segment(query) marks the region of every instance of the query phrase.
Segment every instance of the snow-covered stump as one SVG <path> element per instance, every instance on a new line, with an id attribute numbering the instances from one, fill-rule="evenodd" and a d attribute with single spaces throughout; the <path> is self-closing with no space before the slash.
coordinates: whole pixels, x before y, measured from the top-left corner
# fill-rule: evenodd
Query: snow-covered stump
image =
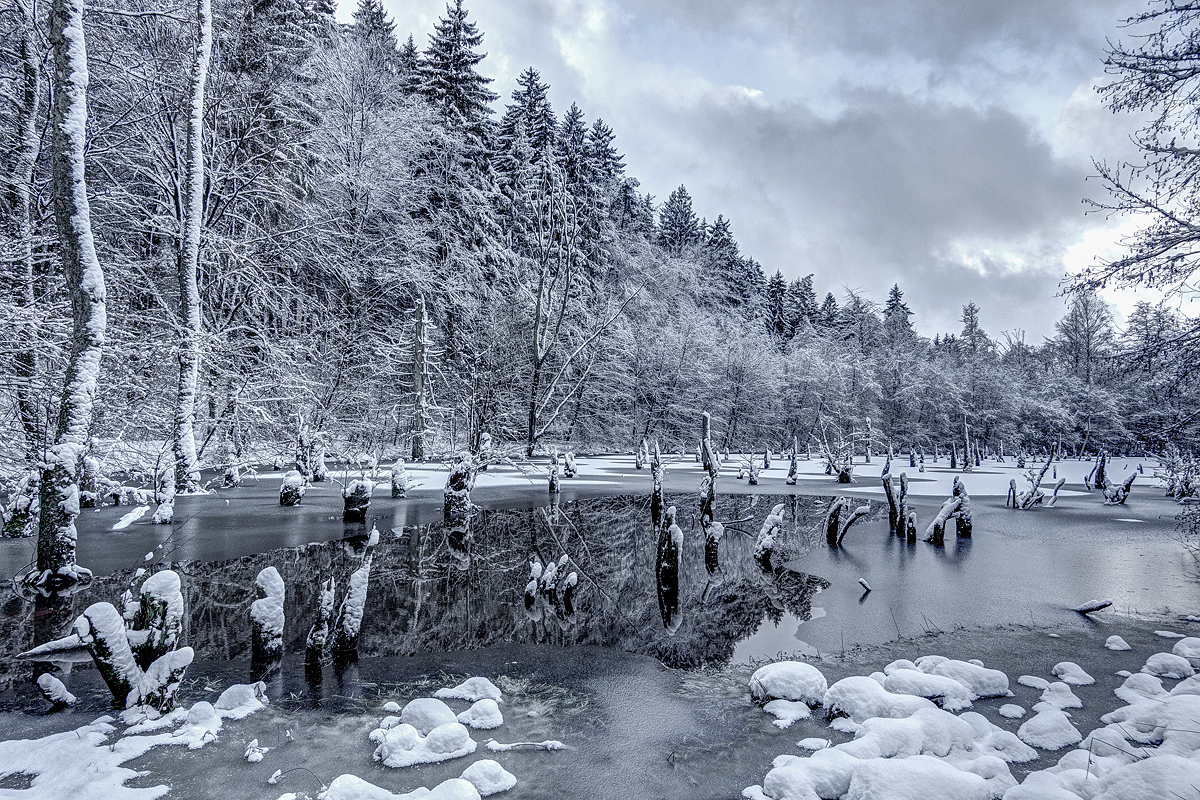
<path id="1" fill-rule="evenodd" d="M 748 485 L 757 485 L 759 480 L 759 471 L 752 455 L 749 457 L 748 478 Z"/>
<path id="2" fill-rule="evenodd" d="M 771 456 L 770 447 L 764 449 L 763 460 L 763 469 L 770 469 L 771 463 Z"/>
<path id="3" fill-rule="evenodd" d="M 889 526 L 889 532 L 894 535 L 904 535 L 902 524 L 903 516 L 898 505 L 890 470 L 891 459 L 889 454 L 881 475 L 881 480 L 888 505 L 889 512 L 888 516 Z"/>
<path id="4" fill-rule="evenodd" d="M 555 449 L 550 460 L 548 471 L 548 492 L 551 494 L 556 494 L 560 492 L 559 479 L 559 459 L 557 449 Z"/>
<path id="5" fill-rule="evenodd" d="M 146 669 L 155 661 L 176 648 L 182 628 L 184 608 L 180 579 L 173 570 L 163 570 L 150 576 L 142 585 L 137 605 L 127 604 L 125 615 L 130 621 L 129 630 L 140 635 L 129 637 L 135 660 L 141 669 Z"/>
<path id="6" fill-rule="evenodd" d="M 391 498 L 405 498 L 410 482 L 403 458 L 398 458 L 391 468 L 390 474 L 391 494 Z"/>
<path id="7" fill-rule="evenodd" d="M 289 507 L 299 505 L 305 493 L 306 485 L 300 470 L 290 470 L 284 476 L 281 483 L 279 498 L 280 506 Z"/>
<path id="8" fill-rule="evenodd" d="M 650 462 L 652 482 L 651 509 L 652 523 L 657 531 L 662 525 L 662 517 L 665 506 L 663 483 L 664 470 L 660 448 L 656 440 Z"/>
<path id="9" fill-rule="evenodd" d="M 306 640 L 305 655 L 306 666 L 319 665 L 329 641 L 335 601 L 335 594 L 336 586 L 334 578 L 332 577 L 323 583 L 319 598 L 317 620 L 310 629 Z"/>
<path id="10" fill-rule="evenodd" d="M 915 517 L 915 512 L 908 508 L 907 500 L 908 486 L 908 481 L 906 473 L 901 473 L 899 495 L 897 504 L 901 527 L 897 534 L 906 537 L 908 541 L 915 542 L 917 537 Z"/>
<path id="11" fill-rule="evenodd" d="M 25 538 L 34 536 L 38 526 L 39 494 L 39 473 L 30 469 L 20 480 L 11 495 L 9 505 L 4 515 L 3 538 Z"/>
<path id="12" fill-rule="evenodd" d="M 1040 489 L 1040 485 L 1046 474 L 1052 467 L 1054 456 L 1053 450 L 1042 467 L 1036 474 L 1031 468 L 1026 475 L 1026 479 L 1030 484 L 1030 488 L 1025 492 L 1016 492 L 1015 480 L 1010 481 L 1010 499 L 1013 503 L 1012 508 L 1026 510 L 1044 502 L 1046 496 Z M 1061 483 L 1055 489 L 1056 496 Z"/>
<path id="13" fill-rule="evenodd" d="M 861 519 L 869 515 L 870 511 L 869 504 L 856 507 L 853 511 L 851 511 L 842 524 L 836 540 L 836 546 L 841 547 L 846 534 L 851 526 Z"/>
<path id="14" fill-rule="evenodd" d="M 714 479 L 720 474 L 720 457 L 713 445 L 711 437 L 711 415 L 705 411 L 702 416 L 702 433 L 700 445 L 701 453 L 701 463 L 706 472 Z"/>
<path id="15" fill-rule="evenodd" d="M 564 457 L 563 476 L 567 478 L 573 478 L 577 476 L 578 472 L 575 455 L 572 451 L 568 451 Z"/>
<path id="16" fill-rule="evenodd" d="M 285 587 L 283 579 L 275 567 L 269 566 L 260 571 L 255 580 L 258 598 L 251 604 L 250 613 L 251 624 L 252 664 L 269 664 L 282 658 L 283 652 L 284 612 Z"/>
<path id="17" fill-rule="evenodd" d="M 62 681 L 48 672 L 38 676 L 36 683 L 44 699 L 51 704 L 53 710 L 57 710 L 76 703 L 76 697 L 68 691 Z"/>
<path id="18" fill-rule="evenodd" d="M 676 522 L 676 510 L 674 506 L 667 509 L 665 517 L 665 527 L 660 533 L 657 550 L 656 573 L 656 586 L 661 615 L 664 627 L 671 634 L 677 633 L 682 621 L 679 599 L 679 587 L 683 542 L 683 532 Z"/>
<path id="19" fill-rule="evenodd" d="M 1126 479 L 1121 485 L 1110 484 L 1106 486 L 1102 490 L 1106 505 L 1123 505 L 1129 494 L 1137 473 L 1132 471 Z"/>
<path id="20" fill-rule="evenodd" d="M 236 462 L 231 462 L 225 468 L 223 475 L 222 484 L 223 488 L 236 488 L 240 486 L 242 481 L 241 470 L 240 464 Z"/>
<path id="21" fill-rule="evenodd" d="M 914 449 L 910 447 L 909 452 L 909 468 L 915 468 L 918 466 L 917 461 L 916 454 Z"/>
<path id="22" fill-rule="evenodd" d="M 173 648 L 175 639 L 170 633 L 173 621 L 182 617 L 182 597 L 178 590 L 178 576 L 165 571 L 152 576 L 143 587 L 142 598 L 149 596 L 155 601 L 149 604 L 147 619 L 159 622 L 158 628 L 126 629 L 125 621 L 115 607 L 108 603 L 96 603 L 89 607 L 74 623 L 73 636 L 88 649 L 117 706 L 127 708 L 139 705 L 150 705 L 163 712 L 174 706 L 175 694 L 184 674 L 194 657 L 192 648 L 164 649 L 166 641 Z M 161 652 L 145 669 L 140 665 L 134 651 L 136 645 L 143 657 Z M 155 647 L 143 648 L 151 639 L 157 643 Z M 139 620 L 140 608 L 134 619 Z"/>
<path id="23" fill-rule="evenodd" d="M 790 459 L 789 470 L 785 482 L 788 485 L 796 485 L 798 477 L 798 467 L 797 458 L 798 442 L 795 436 L 793 442 L 793 446 L 790 455 Z"/>
<path id="24" fill-rule="evenodd" d="M 644 468 L 649 459 L 648 452 L 648 443 L 644 438 L 635 453 L 635 468 L 639 470 Z"/>
<path id="25" fill-rule="evenodd" d="M 373 528 L 371 532 L 361 565 L 351 575 L 348 581 L 346 592 L 338 612 L 331 645 L 335 657 L 343 661 L 352 661 L 357 659 L 357 644 L 365 609 L 373 552 L 379 540 L 378 530 Z"/>
<path id="26" fill-rule="evenodd" d="M 962 472 L 967 473 L 972 472 L 972 451 L 971 440 L 969 432 L 969 428 L 964 417 L 964 448 L 962 462 Z"/>
<path id="27" fill-rule="evenodd" d="M 80 476 L 80 508 L 96 508 L 99 501 L 99 485 L 101 477 L 100 465 L 95 456 L 90 453 L 83 458 Z"/>
<path id="28" fill-rule="evenodd" d="M 837 497 L 832 500 L 821 528 L 825 531 L 828 546 L 837 546 L 841 529 L 841 515 L 849 510 L 849 503 L 844 497 Z"/>
<path id="29" fill-rule="evenodd" d="M 316 448 L 313 459 L 313 468 L 311 481 L 315 483 L 327 481 L 327 467 L 325 461 L 325 452 L 323 442 L 319 436 L 316 440 Z"/>
<path id="30" fill-rule="evenodd" d="M 370 481 L 354 479 L 341 490 L 344 502 L 343 521 L 347 523 L 365 523 L 367 512 L 370 506 L 373 487 Z"/>
<path id="31" fill-rule="evenodd" d="M 755 561 L 764 572 L 771 572 L 773 568 L 772 561 L 772 556 L 777 546 L 777 538 L 782 529 L 783 521 L 784 504 L 776 504 L 765 519 L 757 537 L 753 554 Z"/>
<path id="32" fill-rule="evenodd" d="M 973 529 L 969 497 L 961 480 L 956 476 L 954 482 L 952 497 L 945 502 L 934 519 L 927 528 L 925 541 L 940 546 L 944 544 L 944 534 L 945 526 L 948 520 L 954 519 L 956 524 L 956 536 L 963 538 L 968 538 L 972 535 Z"/>
<path id="33" fill-rule="evenodd" d="M 449 516 L 461 515 L 469 513 L 471 506 L 470 494 L 475 482 L 475 469 L 470 454 L 464 454 L 452 469 L 447 479 L 444 489 L 444 515 Z"/>

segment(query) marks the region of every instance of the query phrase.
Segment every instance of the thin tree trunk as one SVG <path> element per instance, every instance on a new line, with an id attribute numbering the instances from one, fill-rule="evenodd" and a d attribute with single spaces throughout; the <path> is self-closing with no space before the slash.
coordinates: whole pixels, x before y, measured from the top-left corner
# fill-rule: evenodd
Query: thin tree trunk
<path id="1" fill-rule="evenodd" d="M 424 436 L 428 421 L 428 415 L 426 407 L 426 397 L 425 380 L 427 369 L 427 357 L 426 342 L 428 321 L 424 298 L 420 297 L 417 302 L 414 333 L 414 417 L 412 439 L 412 461 L 421 463 L 425 458 Z"/>
<path id="2" fill-rule="evenodd" d="M 49 35 L 54 55 L 52 118 L 54 205 L 66 285 L 71 298 L 73 331 L 54 443 L 47 451 L 42 468 L 37 566 L 33 582 L 50 589 L 65 587 L 89 577 L 91 573 L 75 564 L 76 531 L 74 522 L 79 513 L 78 472 L 87 444 L 106 329 L 106 286 L 92 236 L 85 172 L 88 73 L 82 0 L 51 0 Z"/>
<path id="3" fill-rule="evenodd" d="M 17 299 L 18 305 L 26 310 L 27 337 L 28 349 L 19 351 L 14 356 L 14 371 L 17 384 L 17 402 L 19 415 L 26 440 L 26 451 L 32 465 L 35 461 L 41 435 L 35 382 L 38 372 L 36 344 L 39 340 L 34 308 L 36 298 L 33 250 L 33 232 L 32 209 L 34 168 L 40 149 L 40 139 L 37 128 L 41 87 L 41 74 L 34 12 L 25 2 L 18 2 L 18 7 L 23 16 L 19 53 L 22 65 L 18 121 L 18 137 L 19 147 L 12 181 L 16 208 L 21 290 Z"/>
<path id="4" fill-rule="evenodd" d="M 178 402 L 175 410 L 174 429 L 175 484 L 178 491 L 194 491 L 199 488 L 200 477 L 194 431 L 202 326 L 198 281 L 200 244 L 204 197 L 203 117 L 205 88 L 212 46 L 212 14 L 210 0 L 197 0 L 197 37 L 192 66 L 190 86 L 185 193 L 178 265 L 182 318 L 184 329 L 179 358 Z"/>

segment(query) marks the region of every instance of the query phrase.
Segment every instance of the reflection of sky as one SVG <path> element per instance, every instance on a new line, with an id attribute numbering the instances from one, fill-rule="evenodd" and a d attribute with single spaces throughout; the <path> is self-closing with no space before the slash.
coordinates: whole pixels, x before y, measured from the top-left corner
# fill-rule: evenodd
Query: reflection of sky
<path id="1" fill-rule="evenodd" d="M 540 70 L 559 114 L 576 100 L 590 120 L 601 117 L 614 127 L 631 172 L 660 201 L 681 182 L 687 185 L 701 217 L 728 216 L 746 253 L 791 277 L 814 271 L 818 290 L 839 292 L 842 284 L 874 289 L 899 281 L 924 333 L 958 329 L 958 303 L 944 304 L 946 293 L 981 305 L 983 326 L 992 334 L 1022 326 L 1037 343 L 1063 310 L 1054 294 L 1063 272 L 1090 264 L 1095 256 L 1111 256 L 1121 221 L 1085 215 L 1080 200 L 1101 190 L 1085 181 L 1093 159 L 1127 155 L 1133 120 L 1112 116 L 1100 104 L 1092 88 L 1103 81 L 1104 38 L 1120 36 L 1119 20 L 1142 9 L 1132 0 L 960 4 L 942 0 L 887 0 L 834 5 L 810 0 L 753 0 L 735 5 L 705 0 L 476 0 L 467 7 L 485 35 L 484 73 L 495 78 L 501 111 L 520 71 L 531 64 Z M 412 31 L 420 47 L 445 6 L 438 0 L 386 0 L 402 38 Z M 349 21 L 354 2 L 342 0 L 338 17 Z M 1110 294 L 1123 310 L 1132 297 Z"/>

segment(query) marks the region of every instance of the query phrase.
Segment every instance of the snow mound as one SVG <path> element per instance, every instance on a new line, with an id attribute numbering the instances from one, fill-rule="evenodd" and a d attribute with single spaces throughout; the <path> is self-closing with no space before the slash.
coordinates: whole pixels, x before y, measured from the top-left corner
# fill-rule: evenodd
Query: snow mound
<path id="1" fill-rule="evenodd" d="M 479 730 L 488 730 L 496 728 L 503 724 L 503 717 L 496 701 L 490 698 L 485 698 L 476 702 L 467 710 L 457 715 L 457 721 L 471 728 Z"/>
<path id="2" fill-rule="evenodd" d="M 1040 698 L 1040 702 L 1046 703 L 1060 710 L 1071 708 L 1082 708 L 1083 704 L 1066 683 L 1060 682 L 1053 682 L 1043 692 Z"/>
<path id="3" fill-rule="evenodd" d="M 480 800 L 480 794 L 474 785 L 468 781 L 460 778 L 454 778 L 443 782 L 431 790 L 421 787 L 411 792 L 400 794 L 396 794 L 368 782 L 354 775 L 344 774 L 334 779 L 322 796 L 324 800 Z"/>
<path id="4" fill-rule="evenodd" d="M 261 709 L 269 702 L 266 696 L 266 685 L 262 681 L 252 684 L 236 684 L 229 687 L 221 694 L 213 707 L 218 715 L 222 718 L 239 720 Z"/>
<path id="5" fill-rule="evenodd" d="M 1026 710 L 1021 706 L 1014 704 L 1005 704 L 999 707 L 998 713 L 1003 717 L 1010 719 L 1018 719 L 1026 716 Z"/>
<path id="6" fill-rule="evenodd" d="M 1167 693 L 1163 687 L 1161 679 L 1145 673 L 1138 673 L 1128 676 L 1122 685 L 1114 690 L 1114 694 L 1127 704 L 1133 704 L 1145 702 L 1156 702 L 1166 697 Z"/>
<path id="7" fill-rule="evenodd" d="M 808 704 L 802 701 L 797 701 L 778 699 L 765 703 L 764 711 L 776 717 L 772 724 L 782 729 L 786 729 L 797 721 L 809 718 L 811 714 Z"/>
<path id="8" fill-rule="evenodd" d="M 491 681 L 483 677 L 471 677 L 461 684 L 452 688 L 443 688 L 435 691 L 435 697 L 441 699 L 461 699 L 472 703 L 481 699 L 490 698 L 498 703 L 502 701 L 502 693 Z"/>
<path id="9" fill-rule="evenodd" d="M 1008 677 L 1003 671 L 989 669 L 969 662 L 945 659 L 932 664 L 924 659 L 919 659 L 917 663 L 921 670 L 930 674 L 952 678 L 967 688 L 975 698 L 982 698 L 1011 696 Z"/>
<path id="10" fill-rule="evenodd" d="M 1169 695 L 1189 694 L 1200 695 L 1200 675 L 1193 675 L 1193 676 L 1183 680 L 1170 690 Z"/>
<path id="11" fill-rule="evenodd" d="M 517 780 L 515 776 L 507 771 L 496 761 L 489 759 L 483 759 L 472 764 L 462 773 L 461 778 L 471 783 L 482 797 L 488 796 L 509 790 L 516 786 Z"/>
<path id="12" fill-rule="evenodd" d="M 1110 650 L 1117 651 L 1126 651 L 1132 649 L 1130 645 L 1121 637 L 1117 635 L 1112 635 L 1107 638 L 1105 642 L 1105 647 Z"/>
<path id="13" fill-rule="evenodd" d="M 393 701 L 389 701 L 382 706 L 382 710 L 391 714 L 398 714 L 401 710 L 399 704 Z"/>
<path id="14" fill-rule="evenodd" d="M 843 715 L 860 724 L 873 717 L 904 718 L 921 709 L 935 709 L 934 704 L 928 700 L 911 695 L 902 695 L 889 692 L 877 682 L 868 677 L 851 676 L 836 682 L 825 692 L 822 703 L 831 715 Z"/>
<path id="15" fill-rule="evenodd" d="M 433 729 L 442 725 L 459 721 L 454 712 L 448 705 L 440 700 L 432 698 L 417 698 L 406 704 L 400 716 L 400 722 L 413 726 L 421 736 L 427 736 Z M 386 727 L 396 727 L 392 725 Z"/>
<path id="16" fill-rule="evenodd" d="M 425 738 L 411 725 L 404 723 L 385 731 L 373 755 L 374 759 L 389 767 L 398 768 L 427 763 L 434 763 L 464 756 L 473 753 L 478 745 L 471 739 L 467 728 L 457 721 L 434 728 Z"/>
<path id="17" fill-rule="evenodd" d="M 752 697 L 759 700 L 779 699 L 805 702 L 812 707 L 821 704 L 829 686 L 824 676 L 815 666 L 803 662 L 789 661 L 781 661 L 761 667 L 752 675 L 749 684 Z"/>
<path id="18" fill-rule="evenodd" d="M 1052 673 L 1057 677 L 1065 684 L 1082 686 L 1083 685 L 1090 685 L 1095 683 L 1095 679 L 1085 671 L 1076 663 L 1067 661 L 1056 664 L 1052 669 Z"/>
<path id="19" fill-rule="evenodd" d="M 1037 676 L 1027 675 L 1020 675 L 1017 681 L 1020 685 L 1043 691 L 1049 687 L 1050 681 Z"/>
<path id="20" fill-rule="evenodd" d="M 76 697 L 68 691 L 62 681 L 49 673 L 44 673 L 37 678 L 37 684 L 43 695 L 47 700 L 55 704 L 72 705 L 76 702 Z"/>
<path id="21" fill-rule="evenodd" d="M 1200 638 L 1194 637 L 1186 637 L 1177 641 L 1172 649 L 1172 653 L 1186 659 L 1195 667 L 1200 666 Z"/>
<path id="22" fill-rule="evenodd" d="M 828 748 L 831 744 L 830 740 L 816 737 L 810 737 L 800 740 L 797 744 L 800 748 L 811 751 L 816 751 Z"/>
<path id="23" fill-rule="evenodd" d="M 941 707 L 949 711 L 956 711 L 971 707 L 974 696 L 968 688 L 952 678 L 927 673 L 912 669 L 899 668 L 886 675 L 882 685 L 887 691 L 898 694 L 912 695 L 940 701 Z"/>
<path id="24" fill-rule="evenodd" d="M 1017 736 L 1026 744 L 1046 750 L 1057 750 L 1080 743 L 1082 735 L 1063 711 L 1047 703 L 1039 703 L 1034 706 L 1035 716 L 1028 720 L 1018 729 Z"/>
<path id="25" fill-rule="evenodd" d="M 1142 672 L 1160 677 L 1179 679 L 1190 677 L 1196 672 L 1187 659 L 1172 653 L 1156 653 L 1148 658 L 1141 670 Z"/>
<path id="26" fill-rule="evenodd" d="M 1185 638 L 1184 635 L 1172 631 L 1162 630 L 1157 630 L 1153 633 L 1160 637 L 1170 639 L 1180 639 Z"/>

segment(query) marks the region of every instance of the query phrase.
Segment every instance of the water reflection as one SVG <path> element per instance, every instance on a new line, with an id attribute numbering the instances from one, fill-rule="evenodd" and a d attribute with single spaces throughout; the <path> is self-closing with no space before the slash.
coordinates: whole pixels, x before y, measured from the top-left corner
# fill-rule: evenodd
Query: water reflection
<path id="1" fill-rule="evenodd" d="M 769 508 L 744 497 L 714 497 L 704 525 L 695 525 L 695 494 L 665 498 L 683 510 L 673 519 L 666 514 L 656 535 L 646 536 L 651 515 L 647 497 L 621 497 L 567 502 L 545 509 L 478 511 L 464 518 L 385 531 L 375 553 L 357 655 L 369 657 L 461 650 L 508 643 L 605 645 L 654 656 L 675 667 L 728 662 L 737 643 L 754 634 L 765 618 L 777 623 L 785 614 L 807 620 L 813 594 L 828 584 L 820 578 L 778 566 L 765 573 L 753 562 L 754 537 L 739 527 L 713 525 L 712 515 L 757 530 Z M 309 630 L 317 620 L 322 585 L 331 575 L 341 587 L 361 561 L 366 539 L 359 534 L 344 540 L 281 549 L 227 561 L 174 563 L 186 601 L 183 641 L 197 650 L 197 660 L 225 661 L 250 657 L 249 613 L 257 572 L 274 565 L 286 582 L 284 650 L 302 655 Z M 29 646 L 42 618 L 64 627 L 91 602 L 118 599 L 133 577 L 127 572 L 98 578 L 67 607 L 35 614 L 31 603 L 9 600 L 0 619 L 0 689 L 28 678 L 28 667 L 12 657 Z M 795 555 L 808 549 L 824 509 L 801 497 L 780 535 L 779 548 Z M 253 679 L 278 680 L 278 662 L 253 665 Z M 354 663 L 339 662 L 333 666 L 339 686 L 351 686 Z M 305 670 L 316 686 L 326 678 L 318 663 Z M 545 566 L 531 579 L 532 564 Z"/>

